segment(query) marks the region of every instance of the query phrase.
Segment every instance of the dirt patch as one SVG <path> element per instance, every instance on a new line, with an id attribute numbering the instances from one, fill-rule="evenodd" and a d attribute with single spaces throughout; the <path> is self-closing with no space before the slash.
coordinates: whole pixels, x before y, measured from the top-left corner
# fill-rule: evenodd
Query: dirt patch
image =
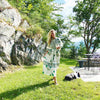
<path id="1" fill-rule="evenodd" d="M 5 76 L 5 73 L 13 73 L 17 71 L 23 70 L 24 68 L 24 66 L 19 66 L 15 65 L 17 66 L 13 65 L 11 65 L 5 70 L 0 70 L 0 78 Z"/>

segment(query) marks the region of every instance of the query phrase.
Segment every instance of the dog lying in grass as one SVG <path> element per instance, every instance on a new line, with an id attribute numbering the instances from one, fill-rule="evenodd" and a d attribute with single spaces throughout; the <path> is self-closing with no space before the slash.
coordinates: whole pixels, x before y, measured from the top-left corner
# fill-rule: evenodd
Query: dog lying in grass
<path id="1" fill-rule="evenodd" d="M 71 73 L 66 75 L 64 80 L 70 81 L 74 79 L 76 79 L 80 77 L 80 73 L 78 72 L 74 72 L 76 73 Z"/>

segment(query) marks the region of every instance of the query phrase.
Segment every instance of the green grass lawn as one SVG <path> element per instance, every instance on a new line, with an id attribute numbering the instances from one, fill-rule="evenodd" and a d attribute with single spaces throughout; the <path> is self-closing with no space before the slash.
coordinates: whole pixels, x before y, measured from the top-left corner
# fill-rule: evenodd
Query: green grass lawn
<path id="1" fill-rule="evenodd" d="M 25 66 L 24 69 L 17 71 L 13 73 L 6 73 L 3 75 L 5 76 L 0 78 L 0 100 L 100 100 L 100 82 L 85 82 L 80 79 L 78 79 L 70 81 L 63 81 L 65 75 L 70 73 L 73 71 L 68 67 L 75 66 L 76 62 L 75 60 L 65 59 L 61 59 L 61 62 L 59 67 L 57 71 L 57 78 L 59 85 L 54 85 L 53 82 L 52 80 L 51 82 L 52 76 L 49 76 L 42 74 L 42 71 L 43 63 L 40 63 L 36 65 L 32 66 Z"/>

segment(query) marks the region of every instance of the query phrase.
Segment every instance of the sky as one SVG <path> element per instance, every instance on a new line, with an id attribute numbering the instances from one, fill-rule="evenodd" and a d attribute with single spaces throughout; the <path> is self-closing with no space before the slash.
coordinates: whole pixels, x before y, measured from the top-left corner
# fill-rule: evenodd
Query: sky
<path id="1" fill-rule="evenodd" d="M 55 0 L 56 3 L 61 4 L 65 3 L 65 0 Z"/>
<path id="2" fill-rule="evenodd" d="M 61 4 L 61 5 L 63 8 L 62 12 L 59 13 L 62 14 L 65 19 L 66 17 L 73 14 L 73 8 L 75 5 L 75 0 L 55 0 L 56 3 Z"/>

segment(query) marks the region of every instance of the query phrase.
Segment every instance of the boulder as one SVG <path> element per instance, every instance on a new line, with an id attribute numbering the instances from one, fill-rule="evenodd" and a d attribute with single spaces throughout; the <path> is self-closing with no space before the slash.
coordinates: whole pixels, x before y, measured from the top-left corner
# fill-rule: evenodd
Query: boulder
<path id="1" fill-rule="evenodd" d="M 46 44 L 42 42 L 42 39 L 39 45 L 38 43 L 38 47 L 34 42 L 34 39 L 28 38 L 24 38 L 26 37 L 21 36 L 19 40 L 20 41 L 17 41 L 14 45 L 12 49 L 11 57 L 12 61 L 13 64 L 18 65 L 23 64 L 28 65 L 32 65 L 36 63 L 39 63 L 40 62 L 42 57 L 44 53 L 46 48 Z"/>
<path id="2" fill-rule="evenodd" d="M 4 8 L 11 7 L 11 5 L 5 0 L 0 0 L 0 8 Z"/>
<path id="3" fill-rule="evenodd" d="M 15 32 L 15 31 L 14 27 L 11 26 L 6 23 L 7 22 L 2 21 L 1 23 L 0 21 L 0 34 L 4 35 L 8 37 L 11 37 Z"/>
<path id="4" fill-rule="evenodd" d="M 6 69 L 8 66 L 8 64 L 1 59 L 3 58 L 0 58 L 0 73 L 2 70 L 6 70 Z"/>
<path id="5" fill-rule="evenodd" d="M 14 43 L 14 39 L 13 41 L 12 38 L 8 37 L 5 35 L 0 34 L 0 57 L 2 57 L 2 59 L 6 62 L 10 64 L 11 63 L 10 56 L 10 55 L 12 51 L 12 47 Z"/>
<path id="6" fill-rule="evenodd" d="M 23 33 L 22 31 L 16 31 L 13 37 L 14 41 L 17 42 L 20 37 Z"/>
<path id="7" fill-rule="evenodd" d="M 21 25 L 21 27 L 25 30 L 26 30 L 30 27 L 27 21 L 25 20 L 24 20 Z"/>
<path id="8" fill-rule="evenodd" d="M 9 23 L 11 25 L 17 27 L 20 25 L 21 21 L 21 17 L 17 10 L 13 8 L 9 9 L 6 9 L 0 13 L 0 18 L 5 21 Z"/>
<path id="9" fill-rule="evenodd" d="M 0 0 L 0 68 L 4 69 L 10 65 L 10 64 L 19 65 L 24 64 L 28 65 L 32 65 L 36 63 L 38 63 L 40 62 L 42 57 L 44 53 L 46 48 L 46 44 L 44 43 L 43 42 L 41 37 L 40 34 L 36 34 L 36 36 L 34 36 L 34 39 L 30 38 L 27 38 L 29 37 L 23 35 L 24 31 L 26 31 L 30 26 L 26 20 L 22 20 L 20 15 L 18 11 L 16 9 L 12 8 L 10 4 L 5 0 Z"/>

